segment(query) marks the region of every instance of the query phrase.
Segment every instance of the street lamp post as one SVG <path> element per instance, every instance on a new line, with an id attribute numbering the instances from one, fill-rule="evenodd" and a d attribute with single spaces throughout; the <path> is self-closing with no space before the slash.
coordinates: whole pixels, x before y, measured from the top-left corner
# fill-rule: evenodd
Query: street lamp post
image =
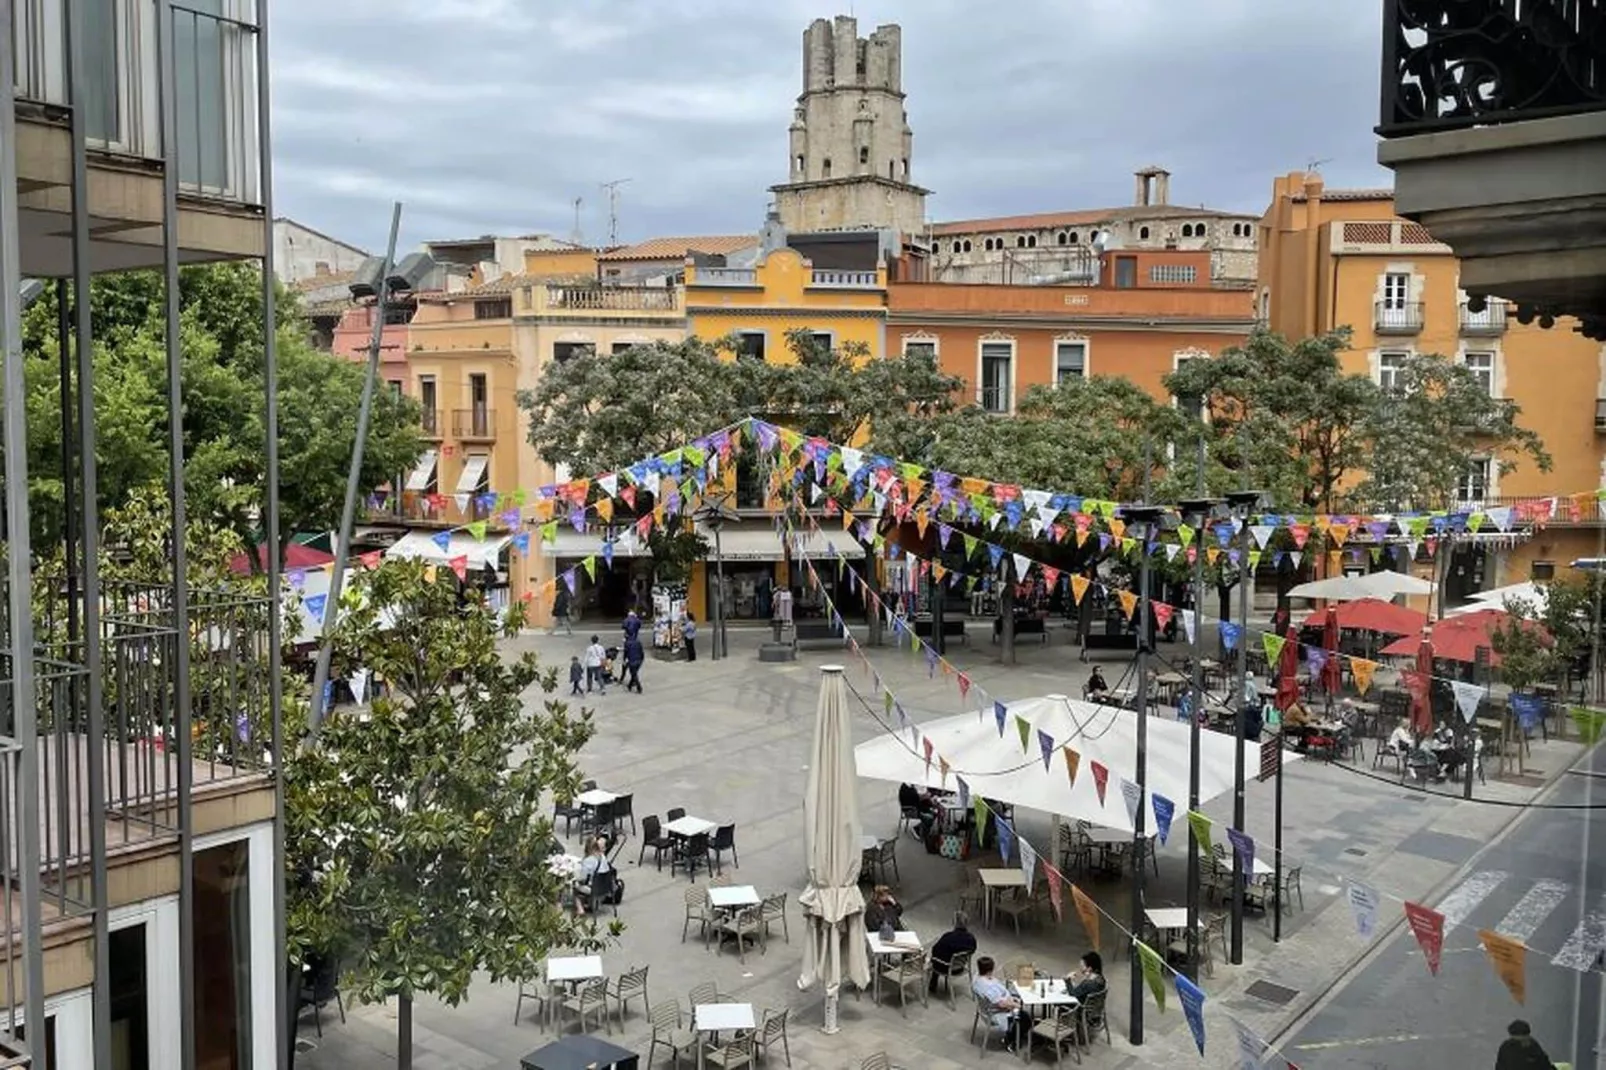
<path id="1" fill-rule="evenodd" d="M 1241 490 L 1228 493 L 1227 500 L 1235 519 L 1240 520 L 1239 605 L 1239 666 L 1235 724 L 1234 797 L 1233 827 L 1241 833 L 1245 822 L 1245 696 L 1247 676 L 1248 636 L 1247 630 L 1248 592 L 1251 572 L 1248 561 L 1250 535 L 1248 522 L 1250 510 L 1262 495 L 1259 491 Z M 1242 964 L 1245 876 L 1239 851 L 1233 850 L 1233 892 L 1231 918 L 1230 962 L 1235 965 Z"/>
<path id="2" fill-rule="evenodd" d="M 726 502 L 726 498 L 722 496 L 707 502 L 694 513 L 694 519 L 703 524 L 713 534 L 715 549 L 716 581 L 715 585 L 711 660 L 718 660 L 727 656 L 728 648 L 724 612 L 724 582 L 721 533 L 726 521 L 739 519 L 739 515 Z"/>
<path id="3" fill-rule="evenodd" d="M 1202 599 L 1205 554 L 1195 553 L 1193 579 L 1194 625 L 1191 643 L 1190 692 L 1194 703 L 1190 710 L 1189 804 L 1190 811 L 1196 811 L 1199 805 L 1201 771 L 1200 766 L 1200 722 L 1206 706 L 1202 678 L 1202 624 L 1199 612 Z M 1188 966 L 1196 980 L 1198 968 L 1198 918 L 1200 910 L 1200 874 L 1199 843 L 1190 821 L 1187 877 L 1188 943 Z M 1179 503 L 1183 516 L 1191 522 L 1197 531 L 1204 531 L 1217 500 L 1200 497 Z M 1204 443 L 1200 439 L 1199 487 L 1202 493 L 1204 483 L 1203 466 Z"/>
<path id="4" fill-rule="evenodd" d="M 1150 637 L 1150 616 L 1151 558 L 1149 546 L 1163 511 L 1159 507 L 1146 505 L 1123 506 L 1122 513 L 1129 530 L 1134 531 L 1142 554 L 1140 567 L 1136 697 L 1136 731 L 1135 772 L 1140 802 L 1136 811 L 1133 836 L 1133 877 L 1131 909 L 1134 931 L 1143 915 L 1146 853 L 1148 847 L 1145 830 L 1147 764 L 1148 682 L 1148 661 Z M 1129 1043 L 1136 1045 L 1143 1044 L 1144 973 L 1135 940 L 1132 946 Z"/>

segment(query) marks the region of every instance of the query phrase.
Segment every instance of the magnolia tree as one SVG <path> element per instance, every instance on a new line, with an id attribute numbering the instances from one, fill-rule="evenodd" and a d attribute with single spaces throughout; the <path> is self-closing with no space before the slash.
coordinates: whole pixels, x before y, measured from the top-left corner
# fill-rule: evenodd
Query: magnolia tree
<path id="1" fill-rule="evenodd" d="M 334 635 L 336 672 L 371 671 L 377 689 L 367 715 L 336 714 L 324 722 L 316 744 L 286 766 L 289 935 L 293 960 L 314 952 L 340 961 L 346 985 L 363 1001 L 398 1001 L 398 1066 L 410 1066 L 412 999 L 428 993 L 453 1006 L 463 1000 L 476 973 L 501 981 L 532 978 L 552 948 L 597 947 L 617 933 L 566 913 L 559 901 L 565 880 L 547 868 L 553 829 L 543 797 L 573 797 L 580 781 L 574 757 L 593 733 L 590 715 L 556 700 L 557 672 L 539 667 L 533 654 L 509 656 L 498 646 L 523 624 L 522 604 L 499 616 L 448 573 L 414 561 L 389 561 L 353 576 Z"/>

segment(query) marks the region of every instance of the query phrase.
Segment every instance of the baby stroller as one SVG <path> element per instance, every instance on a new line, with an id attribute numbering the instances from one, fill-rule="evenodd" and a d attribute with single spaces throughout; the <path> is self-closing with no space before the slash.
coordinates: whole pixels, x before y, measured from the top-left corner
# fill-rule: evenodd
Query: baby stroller
<path id="1" fill-rule="evenodd" d="M 612 684 L 617 682 L 619 678 L 614 671 L 620 654 L 620 649 L 617 645 L 605 648 L 605 655 L 601 668 L 602 684 Z"/>

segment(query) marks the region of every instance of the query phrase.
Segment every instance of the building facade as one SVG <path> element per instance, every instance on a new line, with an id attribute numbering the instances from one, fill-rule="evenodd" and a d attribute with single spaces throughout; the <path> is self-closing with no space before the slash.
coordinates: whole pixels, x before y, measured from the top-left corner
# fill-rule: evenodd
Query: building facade
<path id="1" fill-rule="evenodd" d="M 1504 474 L 1492 459 L 1478 459 L 1456 490 L 1459 505 L 1549 510 L 1548 499 L 1558 498 L 1553 519 L 1524 544 L 1486 552 L 1475 540 L 1458 549 L 1446 592 L 1451 601 L 1473 591 L 1556 574 L 1576 558 L 1597 556 L 1602 524 L 1592 492 L 1606 483 L 1606 402 L 1606 347 L 1572 330 L 1565 320 L 1550 329 L 1520 322 L 1511 303 L 1495 298 L 1476 300 L 1463 289 L 1460 261 L 1422 225 L 1396 215 L 1391 190 L 1327 190 L 1319 175 L 1297 172 L 1274 179 L 1271 203 L 1261 223 L 1261 278 L 1255 298 L 1271 329 L 1295 339 L 1346 326 L 1353 332 L 1344 366 L 1388 387 L 1394 366 L 1408 354 L 1439 354 L 1464 365 L 1483 379 L 1493 397 L 1510 399 L 1522 407 L 1522 423 L 1540 433 L 1553 460 L 1552 471 L 1542 472 L 1526 459 Z"/>
<path id="2" fill-rule="evenodd" d="M 294 285 L 310 279 L 348 275 L 359 267 L 369 254 L 360 248 L 284 217 L 273 220 L 274 266 L 276 276 L 287 285 Z"/>
<path id="3" fill-rule="evenodd" d="M 81 563 L 102 559 L 96 467 L 95 353 L 97 324 L 87 296 L 94 273 L 151 268 L 175 294 L 180 264 L 252 258 L 272 267 L 266 38 L 248 6 L 223 14 L 145 0 L 70 5 L 18 0 L 0 25 L 0 347 L 8 380 L 1 420 L 8 492 L 0 671 L 6 715 L 0 725 L 0 877 L 12 905 L 0 939 L 7 982 L 0 1004 L 0 1063 L 10 1067 L 273 1067 L 287 1050 L 282 799 L 273 767 L 280 740 L 279 643 L 266 603 L 230 589 L 199 589 L 179 566 L 131 585 L 113 585 Z M 29 442 L 21 389 L 23 303 L 46 287 L 68 308 L 57 344 L 80 355 L 67 396 L 80 398 L 73 429 L 51 474 L 67 473 L 64 505 L 77 545 L 30 545 Z M 166 318 L 168 376 L 176 382 L 183 361 L 175 299 Z M 264 652 L 228 674 L 230 691 L 218 689 L 217 650 Z M 69 578 L 60 590 L 29 570 L 63 548 Z M 185 460 L 181 433 L 171 467 L 174 515 L 182 517 Z M 267 515 L 277 517 L 278 463 L 265 441 Z M 225 727 L 207 710 L 254 710 L 240 729 L 232 712 Z M 272 315 L 276 293 L 268 270 L 263 292 L 265 315 Z M 218 647 L 191 641 L 196 636 L 222 637 Z"/>
<path id="4" fill-rule="evenodd" d="M 881 25 L 867 39 L 858 37 L 856 18 L 839 15 L 833 23 L 818 18 L 805 31 L 803 41 L 803 85 L 789 130 L 788 180 L 771 188 L 782 223 L 793 232 L 872 228 L 890 228 L 912 236 L 924 230 L 927 192 L 912 182 L 913 140 L 902 85 L 901 29 L 896 25 Z"/>

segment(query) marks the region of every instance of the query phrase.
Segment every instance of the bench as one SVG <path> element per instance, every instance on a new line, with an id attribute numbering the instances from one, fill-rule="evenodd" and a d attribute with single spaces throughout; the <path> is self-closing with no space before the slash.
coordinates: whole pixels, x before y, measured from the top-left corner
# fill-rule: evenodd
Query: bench
<path id="1" fill-rule="evenodd" d="M 826 643 L 839 646 L 846 640 L 843 631 L 833 621 L 817 619 L 796 621 L 793 626 L 795 641 L 800 644 L 807 642 Z"/>
<path id="2" fill-rule="evenodd" d="M 962 618 L 949 618 L 945 617 L 942 623 L 941 633 L 944 639 L 953 638 L 968 643 L 968 637 L 966 627 L 966 621 Z M 914 621 L 914 632 L 917 637 L 930 639 L 933 632 L 933 622 L 930 618 L 918 619 Z"/>
<path id="3" fill-rule="evenodd" d="M 1014 623 L 1014 636 L 1018 639 L 1023 636 L 1032 635 L 1040 636 L 1042 642 L 1046 645 L 1048 641 L 1047 626 L 1047 620 L 1039 618 L 1017 618 Z M 993 624 L 992 635 L 994 644 L 1001 640 L 1003 622 L 995 617 Z"/>

